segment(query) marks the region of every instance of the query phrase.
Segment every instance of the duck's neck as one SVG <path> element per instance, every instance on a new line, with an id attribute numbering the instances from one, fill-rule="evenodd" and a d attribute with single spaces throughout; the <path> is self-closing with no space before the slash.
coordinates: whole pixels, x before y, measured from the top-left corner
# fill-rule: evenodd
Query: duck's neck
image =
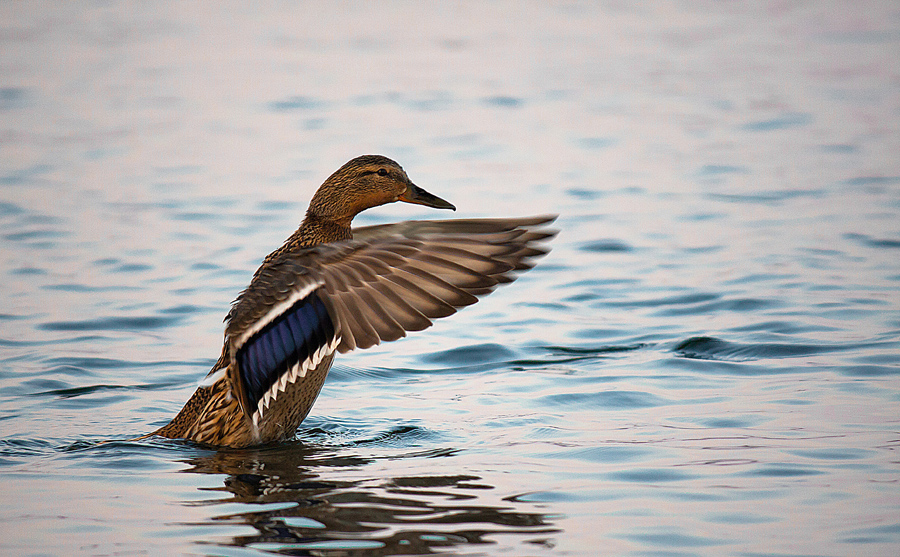
<path id="1" fill-rule="evenodd" d="M 348 223 L 346 227 L 331 220 L 322 218 L 308 212 L 306 217 L 297 230 L 281 246 L 266 257 L 254 276 L 258 275 L 261 271 L 284 254 L 330 242 L 352 239 L 352 234 Z"/>
<path id="2" fill-rule="evenodd" d="M 301 247 L 310 247 L 321 244 L 331 242 L 351 239 L 352 237 L 349 218 L 344 222 L 339 222 L 329 219 L 320 217 L 313 213 L 309 212 L 294 235 Z"/>

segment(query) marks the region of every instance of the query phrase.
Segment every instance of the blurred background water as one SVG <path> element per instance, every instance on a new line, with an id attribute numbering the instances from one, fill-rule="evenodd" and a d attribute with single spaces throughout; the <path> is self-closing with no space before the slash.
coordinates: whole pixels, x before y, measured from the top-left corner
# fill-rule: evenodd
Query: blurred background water
<path id="1" fill-rule="evenodd" d="M 895 2 L 769 2 L 197 3 L 97 1 L 73 3 L 3 2 L 0 13 L 0 551 L 7 554 L 574 555 L 900 555 L 900 6 Z M 164 424 L 178 411 L 220 352 L 224 313 L 264 256 L 295 229 L 317 184 L 347 160 L 367 152 L 398 159 L 416 183 L 459 207 L 453 218 L 560 213 L 554 251 L 521 280 L 421 334 L 340 358 L 296 441 L 259 449 L 219 451 L 167 440 L 126 441 Z M 407 204 L 368 211 L 356 224 L 448 216 Z"/>

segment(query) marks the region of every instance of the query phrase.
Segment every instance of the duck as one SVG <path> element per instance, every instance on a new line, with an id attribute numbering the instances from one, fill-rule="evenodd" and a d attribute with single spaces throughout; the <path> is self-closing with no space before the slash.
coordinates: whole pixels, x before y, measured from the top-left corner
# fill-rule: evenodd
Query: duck
<path id="1" fill-rule="evenodd" d="M 436 209 L 456 210 L 452 204 L 415 185 L 398 163 L 382 155 L 363 155 L 350 160 L 326 179 L 314 194 L 299 228 L 278 248 L 265 257 L 246 288 L 237 297 L 226 316 L 223 347 L 219 358 L 177 415 L 168 424 L 149 434 L 214 447 L 238 448 L 275 443 L 293 438 L 319 395 L 336 354 L 372 347 L 430 327 L 435 319 L 450 316 L 534 266 L 536 259 L 550 252 L 547 243 L 558 233 L 549 227 L 556 215 L 515 218 L 483 218 L 411 221 L 351 228 L 352 219 L 363 210 L 394 202 L 417 204 Z"/>

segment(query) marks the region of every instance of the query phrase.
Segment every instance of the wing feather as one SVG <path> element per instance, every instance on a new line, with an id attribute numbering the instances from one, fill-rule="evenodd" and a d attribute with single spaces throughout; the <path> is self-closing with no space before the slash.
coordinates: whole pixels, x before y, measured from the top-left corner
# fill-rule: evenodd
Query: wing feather
<path id="1" fill-rule="evenodd" d="M 267 258 L 249 286 L 236 301 L 227 319 L 226 334 L 231 339 L 245 338 L 256 324 L 271 319 L 272 313 L 300 294 L 317 287 L 334 324 L 335 336 L 341 338 L 338 350 L 343 352 L 401 338 L 408 332 L 430 327 L 432 320 L 453 314 L 459 308 L 470 305 L 502 284 L 512 282 L 519 273 L 533 267 L 535 260 L 550 251 L 545 244 L 556 235 L 556 231 L 546 228 L 556 217 L 542 216 L 524 218 L 415 221 L 358 228 L 353 231 L 354 239 L 299 250 L 283 251 Z M 279 357 L 278 347 L 265 345 Z"/>

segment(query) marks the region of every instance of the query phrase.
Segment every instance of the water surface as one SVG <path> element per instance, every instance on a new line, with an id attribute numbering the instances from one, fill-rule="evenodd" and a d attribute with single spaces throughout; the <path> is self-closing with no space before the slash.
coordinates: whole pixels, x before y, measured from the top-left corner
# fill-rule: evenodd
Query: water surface
<path id="1" fill-rule="evenodd" d="M 233 6 L 108 2 L 87 4 L 7 3 L 0 7 L 0 368 L 0 551 L 11 554 L 554 555 L 892 555 L 900 552 L 900 100 L 900 10 L 892 3 L 574 3 L 422 4 Z M 430 329 L 398 342 L 341 357 L 295 441 L 269 447 L 217 451 L 176 440 L 127 440 L 165 424 L 178 410 L 220 353 L 224 315 L 263 257 L 295 229 L 316 186 L 343 162 L 365 152 L 398 159 L 416 183 L 457 205 L 459 217 L 560 213 L 553 252 L 519 281 Z M 411 205 L 391 205 L 361 215 L 359 225 L 448 215 Z"/>

